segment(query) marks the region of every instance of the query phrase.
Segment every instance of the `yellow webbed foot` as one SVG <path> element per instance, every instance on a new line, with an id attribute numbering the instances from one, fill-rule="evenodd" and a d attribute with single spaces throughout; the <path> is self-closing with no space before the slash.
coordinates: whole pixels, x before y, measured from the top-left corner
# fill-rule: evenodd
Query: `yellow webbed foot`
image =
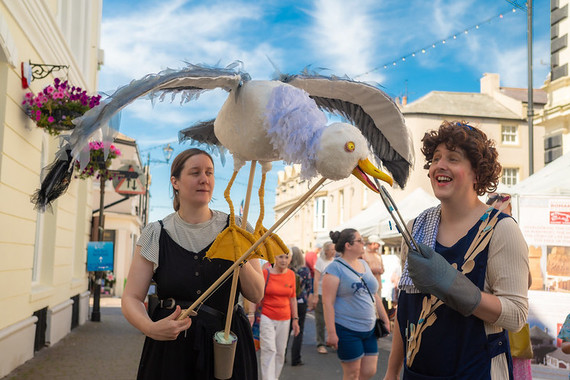
<path id="1" fill-rule="evenodd" d="M 268 261 L 272 264 L 275 262 L 275 257 L 284 254 L 288 254 L 289 250 L 285 244 L 277 234 L 271 233 L 265 240 L 262 244 L 267 252 L 267 258 L 260 257 Z M 257 240 L 267 232 L 267 229 L 258 223 L 255 230 L 253 234 L 256 240 Z"/>
<path id="2" fill-rule="evenodd" d="M 244 254 L 257 240 L 253 234 L 241 228 L 234 224 L 230 224 L 226 229 L 219 234 L 210 248 L 206 253 L 206 258 L 215 258 L 229 260 L 234 262 Z M 265 248 L 262 243 L 253 253 L 251 257 L 267 256 Z"/>

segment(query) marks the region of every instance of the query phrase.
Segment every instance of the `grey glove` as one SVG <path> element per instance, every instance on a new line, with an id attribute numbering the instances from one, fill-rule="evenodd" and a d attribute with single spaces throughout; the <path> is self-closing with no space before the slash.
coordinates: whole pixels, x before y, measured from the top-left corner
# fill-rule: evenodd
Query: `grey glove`
<path id="1" fill-rule="evenodd" d="M 410 251 L 408 257 L 408 270 L 411 278 L 415 286 L 422 292 L 432 294 L 441 300 L 448 306 L 466 316 L 471 315 L 481 301 L 481 290 L 463 274 L 453 267 L 438 253 L 428 246 L 419 243 L 418 245 L 425 257 L 421 253 L 414 251 Z"/>

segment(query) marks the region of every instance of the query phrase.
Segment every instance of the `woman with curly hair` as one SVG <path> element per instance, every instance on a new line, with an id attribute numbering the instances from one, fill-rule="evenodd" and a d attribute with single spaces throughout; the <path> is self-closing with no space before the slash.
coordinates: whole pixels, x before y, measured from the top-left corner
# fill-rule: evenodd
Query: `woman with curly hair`
<path id="1" fill-rule="evenodd" d="M 442 204 L 423 212 L 408 226 L 419 246 L 409 252 L 404 248 L 402 258 L 404 265 L 399 287 L 400 293 L 391 352 L 385 379 L 399 379 L 399 372 L 404 368 L 404 379 L 512 379 L 512 367 L 506 330 L 519 331 L 526 321 L 528 312 L 528 248 L 516 222 L 506 214 L 481 202 L 479 196 L 496 190 L 501 169 L 494 143 L 480 130 L 464 122 L 444 122 L 438 129 L 425 134 L 422 148 L 433 192 Z"/>

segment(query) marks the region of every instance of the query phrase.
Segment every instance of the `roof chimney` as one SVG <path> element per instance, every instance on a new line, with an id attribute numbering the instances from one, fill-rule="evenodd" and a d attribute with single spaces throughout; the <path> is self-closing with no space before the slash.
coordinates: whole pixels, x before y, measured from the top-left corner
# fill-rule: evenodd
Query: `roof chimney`
<path id="1" fill-rule="evenodd" d="M 480 81 L 480 90 L 482 94 L 486 94 L 490 95 L 500 89 L 500 78 L 499 74 L 493 73 L 484 73 Z"/>
<path id="2" fill-rule="evenodd" d="M 407 96 L 403 96 L 402 99 L 402 106 L 406 106 L 407 104 Z"/>

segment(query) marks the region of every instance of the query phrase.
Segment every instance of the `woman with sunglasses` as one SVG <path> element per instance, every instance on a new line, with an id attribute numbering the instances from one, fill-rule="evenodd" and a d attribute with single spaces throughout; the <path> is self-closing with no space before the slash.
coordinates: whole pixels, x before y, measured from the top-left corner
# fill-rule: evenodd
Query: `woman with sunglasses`
<path id="1" fill-rule="evenodd" d="M 376 374 L 378 355 L 378 347 L 376 338 L 374 334 L 374 327 L 377 314 L 383 320 L 386 327 L 390 325 L 387 314 L 377 293 L 379 285 L 369 266 L 361 257 L 364 250 L 364 242 L 359 232 L 353 229 L 345 229 L 340 232 L 336 231 L 329 234 L 337 252 L 341 252 L 341 256 L 328 265 L 324 272 L 322 284 L 322 298 L 327 336 L 327 344 L 336 349 L 343 371 L 343 379 L 370 379 Z"/>
<path id="2" fill-rule="evenodd" d="M 424 211 L 408 226 L 418 246 L 410 251 L 403 249 L 404 266 L 399 285 L 400 293 L 391 353 L 385 379 L 390 380 L 399 379 L 399 372 L 404 368 L 404 379 L 512 379 L 512 367 L 506 330 L 517 331 L 523 327 L 528 315 L 527 281 L 529 270 L 527 245 L 515 221 L 506 214 L 480 201 L 479 196 L 496 189 L 501 169 L 494 144 L 482 131 L 463 122 L 444 122 L 438 129 L 424 134 L 422 152 L 427 160 L 425 164 L 434 194 L 442 202 L 438 206 Z"/>

